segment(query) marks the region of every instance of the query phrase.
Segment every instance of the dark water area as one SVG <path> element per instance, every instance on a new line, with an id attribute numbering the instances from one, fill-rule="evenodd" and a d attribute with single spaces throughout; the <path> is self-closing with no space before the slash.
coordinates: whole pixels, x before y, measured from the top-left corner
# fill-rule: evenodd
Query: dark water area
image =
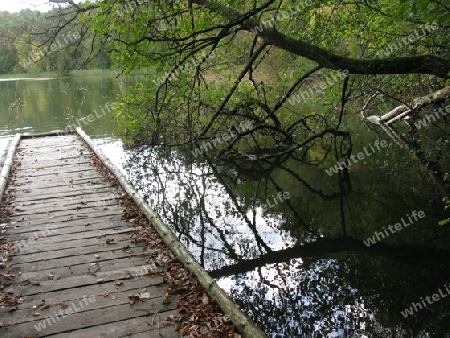
<path id="1" fill-rule="evenodd" d="M 293 158 L 282 164 L 258 169 L 257 163 L 221 164 L 212 158 L 192 159 L 188 150 L 159 151 L 148 149 L 130 154 L 127 170 L 129 177 L 200 262 L 217 279 L 219 284 L 273 337 L 410 337 L 445 336 L 450 329 L 447 322 L 449 301 L 442 296 L 441 300 L 405 317 L 402 313 L 414 303 L 441 291 L 446 296 L 445 286 L 449 281 L 448 229 L 436 225 L 444 210 L 431 202 L 437 193 L 430 187 L 425 190 L 396 179 L 396 172 L 382 172 L 378 166 L 381 161 L 408 155 L 392 144 L 390 151 L 369 160 L 360 172 L 351 173 L 348 178 L 330 177 L 321 169 L 305 166 Z M 367 246 L 362 241 L 391 224 L 400 223 L 402 218 L 410 225 L 382 242 L 389 243 Z M 412 177 L 418 169 L 406 164 L 398 168 L 398 175 Z M 411 215 L 414 210 L 424 212 L 427 217 L 414 219 Z M 289 192 L 290 198 L 283 201 L 276 197 Z"/>
<path id="2" fill-rule="evenodd" d="M 256 161 L 254 154 L 238 159 L 220 159 L 212 149 L 199 156 L 194 147 L 170 149 L 152 148 L 128 149 L 114 133 L 115 125 L 108 113 L 91 123 L 81 125 L 126 176 L 224 290 L 272 337 L 450 337 L 450 265 L 448 225 L 441 226 L 437 223 L 448 216 L 442 202 L 445 193 L 436 178 L 437 173 L 424 165 L 423 159 L 376 127 L 365 125 L 358 118 L 347 116 L 343 122 L 343 128 L 352 132 L 353 154 L 364 153 L 364 158 L 353 163 L 349 171 L 329 172 L 336 161 L 333 157 L 311 166 L 314 156 L 321 157 L 320 150 L 310 152 L 311 159 L 292 157 L 262 162 Z M 115 78 L 70 77 L 45 81 L 0 81 L 0 140 L 6 140 L 17 132 L 37 133 L 64 128 L 117 99 L 124 85 Z M 422 131 L 423 150 L 430 155 L 438 143 L 442 152 L 438 162 L 443 173 L 449 172 L 448 129 L 445 125 L 435 129 Z M 386 147 L 375 147 L 384 139 Z"/>

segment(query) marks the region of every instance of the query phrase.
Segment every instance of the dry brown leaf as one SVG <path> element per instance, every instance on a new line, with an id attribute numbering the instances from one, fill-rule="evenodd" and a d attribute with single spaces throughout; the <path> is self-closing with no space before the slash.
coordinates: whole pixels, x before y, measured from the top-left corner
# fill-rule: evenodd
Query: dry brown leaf
<path id="1" fill-rule="evenodd" d="M 99 263 L 95 262 L 97 263 L 91 263 L 88 269 L 88 274 L 93 275 L 95 275 L 96 272 L 100 270 L 100 266 Z"/>
<path id="2" fill-rule="evenodd" d="M 26 335 L 21 338 L 35 338 L 36 336 L 32 333 L 27 333 Z"/>
<path id="3" fill-rule="evenodd" d="M 180 334 L 181 336 L 185 336 L 189 334 L 189 328 L 190 327 L 186 326 L 180 330 Z"/>
<path id="4" fill-rule="evenodd" d="M 48 274 L 47 278 L 50 280 L 56 280 L 60 279 L 60 277 L 56 275 L 52 272 Z"/>

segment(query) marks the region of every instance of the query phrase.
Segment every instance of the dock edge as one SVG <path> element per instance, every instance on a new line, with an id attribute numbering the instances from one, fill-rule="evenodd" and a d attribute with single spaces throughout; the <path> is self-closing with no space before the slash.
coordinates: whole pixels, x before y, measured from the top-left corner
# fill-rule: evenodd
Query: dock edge
<path id="1" fill-rule="evenodd" d="M 16 134 L 14 138 L 12 140 L 2 169 L 0 175 L 0 205 L 3 204 L 3 199 L 5 191 L 7 186 L 9 175 L 11 171 L 13 164 L 14 155 L 15 155 L 18 145 L 21 139 L 21 134 Z"/>
<path id="2" fill-rule="evenodd" d="M 214 280 L 198 262 L 180 241 L 168 226 L 167 227 L 160 217 L 145 201 L 134 188 L 126 180 L 123 174 L 115 166 L 103 153 L 99 148 L 81 128 L 77 128 L 77 133 L 98 157 L 109 171 L 116 177 L 121 185 L 147 217 L 166 244 L 188 270 L 193 273 L 212 299 L 215 300 L 226 316 L 228 316 L 237 328 L 245 337 L 252 338 L 265 338 L 268 336 L 239 308 L 217 284 Z"/>

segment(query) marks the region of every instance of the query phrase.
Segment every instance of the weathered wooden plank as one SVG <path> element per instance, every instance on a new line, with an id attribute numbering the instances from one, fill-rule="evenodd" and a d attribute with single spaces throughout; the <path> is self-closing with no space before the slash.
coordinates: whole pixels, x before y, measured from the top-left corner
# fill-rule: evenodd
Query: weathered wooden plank
<path id="1" fill-rule="evenodd" d="M 49 197 L 45 199 L 36 199 L 41 196 L 36 196 L 36 198 L 31 201 L 16 201 L 17 208 L 19 209 L 25 206 L 31 209 L 34 207 L 45 207 L 49 205 L 72 206 L 77 206 L 81 204 L 95 203 L 103 201 L 110 201 L 112 205 L 117 205 L 117 200 L 121 198 L 117 193 L 111 192 L 100 192 L 96 194 L 91 194 L 87 192 L 83 192 L 81 193 L 74 193 L 71 195 L 56 197 Z"/>
<path id="2" fill-rule="evenodd" d="M 90 171 L 86 171 L 83 175 L 74 177 L 73 174 L 66 175 L 67 179 L 64 183 L 64 186 L 68 187 L 79 184 L 84 184 L 84 180 L 88 183 L 89 180 L 96 181 L 91 184 L 99 184 L 95 182 L 99 182 L 104 185 L 104 178 L 97 172 Z M 45 187 L 40 180 L 35 178 L 19 174 L 16 178 L 16 182 L 20 184 L 35 184 L 37 189 L 41 187 Z M 58 177 L 58 179 L 64 178 L 65 173 L 61 173 Z M 60 182 L 54 181 L 55 185 Z M 48 187 L 48 182 L 47 185 Z"/>
<path id="3" fill-rule="evenodd" d="M 24 298 L 23 305 L 16 311 L 25 311 L 31 309 L 35 305 L 43 300 L 48 304 L 52 304 L 58 302 L 74 300 L 87 292 L 90 291 L 93 295 L 107 297 L 105 296 L 119 292 L 127 292 L 139 290 L 144 291 L 150 290 L 152 294 L 153 298 L 161 296 L 166 291 L 167 287 L 163 282 L 163 277 L 159 275 L 145 276 L 134 278 L 123 272 L 125 268 L 121 270 L 111 271 L 108 275 L 108 280 L 104 282 L 96 282 L 92 283 L 92 279 L 84 281 L 77 280 L 85 284 L 77 288 L 64 288 L 64 292 L 59 289 L 46 290 L 45 292 L 35 292 Z M 1 312 L 8 312 L 8 309 L 2 309 Z M 148 290 L 141 290 L 146 287 Z"/>
<path id="4" fill-rule="evenodd" d="M 27 140 L 22 138 L 20 146 L 24 149 L 31 151 L 37 149 L 50 149 L 50 150 L 55 148 L 59 149 L 72 146 L 82 146 L 76 138 L 71 139 L 55 138 L 39 138 L 39 141 L 35 140 Z"/>
<path id="5" fill-rule="evenodd" d="M 171 338 L 180 337 L 171 326 L 165 328 L 162 324 L 165 318 L 171 315 L 177 315 L 177 311 L 167 311 L 158 316 L 139 317 L 123 321 L 119 321 L 112 323 L 97 326 L 92 328 L 79 330 L 73 332 L 69 332 L 61 334 L 53 335 L 52 338 L 79 338 L 79 336 L 108 338 L 123 337 L 135 337 L 136 334 L 144 334 L 143 338 Z"/>
<path id="6" fill-rule="evenodd" d="M 21 264 L 34 262 L 42 260 L 47 260 L 68 257 L 77 257 L 80 252 L 80 248 L 75 248 L 66 246 L 66 248 L 61 250 L 56 250 L 36 252 L 37 251 L 24 254 L 21 249 L 20 255 L 11 256 L 20 258 L 16 261 Z M 133 251 L 137 252 L 135 249 L 139 247 L 135 245 L 136 244 L 131 242 L 129 238 L 120 239 L 115 236 L 114 240 L 118 244 L 106 244 L 106 239 L 108 238 L 103 238 L 102 242 L 99 238 L 99 244 L 96 245 L 86 246 L 83 247 L 83 253 L 86 255 L 90 255 L 101 254 L 104 252 L 108 252 L 117 250 L 121 250 L 124 246 L 129 246 L 129 250 L 126 251 L 135 250 Z M 30 245 L 30 247 L 38 248 L 41 245 Z M 142 250 L 142 245 L 140 247 Z"/>
<path id="7" fill-rule="evenodd" d="M 45 240 L 46 237 L 61 235 L 65 235 L 67 237 L 71 234 L 76 234 L 80 232 L 87 232 L 93 230 L 97 227 L 96 230 L 103 229 L 110 229 L 114 230 L 123 229 L 125 225 L 128 227 L 121 219 L 118 215 L 110 214 L 112 215 L 100 215 L 96 217 L 85 218 L 79 217 L 60 218 L 56 220 L 47 218 L 37 219 L 38 224 L 34 224 L 31 222 L 21 222 L 9 223 L 11 229 L 7 229 L 5 233 L 9 234 L 11 239 L 17 240 L 21 240 L 25 238 L 33 237 L 41 241 Z M 105 212 L 106 210 L 101 210 Z"/>
<path id="8" fill-rule="evenodd" d="M 123 222 L 105 219 L 102 223 L 99 217 L 99 223 L 87 223 L 83 226 L 70 226 L 69 221 L 67 226 L 63 227 L 52 224 L 51 227 L 38 229 L 28 232 L 27 231 L 19 233 L 8 235 L 11 240 L 11 243 L 15 243 L 18 248 L 23 252 L 23 249 L 35 247 L 44 247 L 49 244 L 57 242 L 73 241 L 82 239 L 86 240 L 90 238 L 96 238 L 100 240 L 108 235 L 119 239 L 128 238 L 133 233 L 135 229 L 131 227 L 125 227 Z"/>
<path id="9" fill-rule="evenodd" d="M 68 153 L 81 152 L 85 153 L 86 149 L 82 147 L 78 144 L 68 144 L 57 146 L 49 146 L 43 145 L 40 147 L 25 147 L 21 144 L 17 151 L 17 155 L 23 157 L 21 156 L 33 157 L 37 155 L 48 154 L 49 156 L 64 155 Z"/>
<path id="10" fill-rule="evenodd" d="M 39 141 L 33 140 L 29 140 L 22 138 L 20 146 L 24 149 L 30 150 L 39 149 L 49 149 L 58 148 L 58 149 L 70 146 L 81 146 L 76 138 L 66 138 L 68 139 L 61 138 L 57 138 L 57 142 L 55 142 L 56 138 L 50 137 L 48 138 L 39 138 Z"/>
<path id="11" fill-rule="evenodd" d="M 90 265 L 84 264 L 76 264 L 71 266 L 51 268 L 38 271 L 23 273 L 19 279 L 13 284 L 6 287 L 3 292 L 11 292 L 15 294 L 20 293 L 22 296 L 27 297 L 38 294 L 46 293 L 55 291 L 68 290 L 72 288 L 79 288 L 83 286 L 91 286 L 95 288 L 97 284 L 102 284 L 112 282 L 118 280 L 127 280 L 134 275 L 142 275 L 145 268 L 152 265 L 152 262 L 148 262 L 137 256 L 126 260 L 113 260 L 101 266 L 100 270 L 93 275 L 88 274 L 88 269 Z M 47 278 L 49 272 L 61 277 L 58 281 L 49 281 Z M 23 284 L 28 279 L 31 281 L 38 281 L 42 284 L 38 285 Z M 36 278 L 30 279 L 29 275 Z M 149 278 L 143 276 L 144 279 Z"/>
<path id="12" fill-rule="evenodd" d="M 99 230 L 94 229 L 89 232 L 78 232 L 69 237 L 65 240 L 66 236 L 61 236 L 60 240 L 64 240 L 67 246 L 71 241 L 83 239 L 107 237 L 108 238 L 118 238 L 118 235 L 129 234 L 134 233 L 135 230 L 132 228 L 124 228 L 126 229 L 108 230 L 109 229 Z M 40 239 L 34 243 L 28 241 L 27 240 L 28 245 L 22 242 L 21 246 L 31 246 L 35 245 L 35 243 L 40 244 Z M 22 240 L 28 239 L 30 237 L 23 236 Z M 57 241 L 57 238 L 52 238 Z"/>
<path id="13" fill-rule="evenodd" d="M 72 179 L 68 186 L 66 182 L 56 182 L 52 185 L 36 184 L 30 187 L 31 182 L 27 182 L 19 183 L 23 185 L 12 188 L 15 190 L 17 198 L 27 198 L 30 200 L 29 196 L 33 196 L 41 194 L 44 196 L 48 196 L 52 190 L 58 189 L 62 192 L 70 192 L 76 189 L 82 189 L 86 186 L 91 185 L 96 188 L 111 188 L 111 186 L 104 185 L 100 176 L 87 175 L 82 178 Z"/>
<path id="14" fill-rule="evenodd" d="M 38 167 L 33 169 L 25 168 L 21 169 L 21 177 L 31 178 L 48 179 L 48 176 L 52 176 L 54 180 L 62 180 L 68 177 L 76 177 L 76 175 L 82 175 L 85 173 L 92 173 L 92 168 L 88 167 L 90 166 L 80 164 L 75 167 L 70 165 L 67 165 L 63 172 L 57 167 L 47 169 Z"/>
<path id="15" fill-rule="evenodd" d="M 64 150 L 56 149 L 50 152 L 41 150 L 31 151 L 32 152 L 24 151 L 19 151 L 17 154 L 17 158 L 21 160 L 23 159 L 29 161 L 36 161 L 43 160 L 50 161 L 52 160 L 56 162 L 64 162 L 68 158 L 73 158 L 76 156 L 80 159 L 86 160 L 89 159 L 89 155 L 87 151 L 80 148 L 69 148 Z"/>
<path id="16" fill-rule="evenodd" d="M 48 187 L 44 189 L 38 189 L 34 187 L 33 191 L 29 193 L 22 193 L 23 190 L 16 190 L 15 203 L 30 202 L 30 196 L 32 196 L 33 200 L 37 202 L 48 199 L 56 199 L 65 197 L 85 195 L 86 194 L 110 194 L 117 193 L 117 188 L 98 184 L 99 182 L 92 184 L 91 182 L 87 182 L 76 185 L 65 186 L 59 187 Z"/>
<path id="17" fill-rule="evenodd" d="M 46 162 L 50 165 L 53 163 L 48 159 L 51 157 L 55 158 L 56 161 L 65 161 L 68 159 L 75 162 L 85 159 L 89 158 L 89 155 L 87 153 L 80 156 L 80 151 L 84 151 L 83 149 L 75 147 L 71 149 L 67 149 L 62 152 L 57 152 L 53 150 L 49 153 L 48 151 L 41 153 L 49 156 L 36 156 L 37 153 L 27 151 L 25 150 L 21 152 L 23 156 L 21 159 L 22 163 L 36 163 L 34 162 L 42 163 Z"/>
<path id="18" fill-rule="evenodd" d="M 80 219 L 72 218 L 74 219 L 67 218 L 55 220 L 53 219 L 36 219 L 40 222 L 36 224 L 29 222 L 29 225 L 21 223 L 9 223 L 5 233 L 9 235 L 11 240 L 21 240 L 18 236 L 25 235 L 28 237 L 33 237 L 37 240 L 42 241 L 48 237 L 62 235 L 67 235 L 80 232 L 86 232 L 91 230 L 95 227 L 97 229 L 112 229 L 116 230 L 125 226 L 129 226 L 117 215 L 104 215 L 88 219 L 84 218 Z"/>
<path id="19" fill-rule="evenodd" d="M 90 164 L 88 159 L 75 163 L 71 161 L 67 160 L 67 162 L 51 161 L 52 164 L 39 164 L 34 161 L 28 164 L 21 162 L 21 175 L 29 177 L 39 176 L 43 176 L 57 172 L 58 173 L 67 173 L 87 171 L 92 171 L 92 168 L 90 168 Z"/>
<path id="20" fill-rule="evenodd" d="M 70 138 L 65 139 L 59 137 L 57 143 L 55 143 L 55 139 L 51 137 L 47 138 L 39 138 L 39 142 L 36 142 L 36 139 L 26 139 L 22 138 L 20 146 L 21 149 L 30 150 L 39 149 L 43 149 L 62 148 L 75 145 L 80 146 L 76 138 Z"/>
<path id="21" fill-rule="evenodd" d="M 61 314 L 58 309 L 57 316 L 53 310 L 48 321 L 46 320 L 47 325 L 41 325 L 40 329 L 36 329 L 35 325 L 39 325 L 38 322 L 43 323 L 41 318 L 34 318 L 34 321 L 14 325 L 13 330 L 9 331 L 9 327 L 2 330 L 2 337 L 18 337 L 17 334 L 24 335 L 30 332 L 44 336 L 92 327 L 103 324 L 107 324 L 119 321 L 128 320 L 158 311 L 162 313 L 174 309 L 173 303 L 166 305 L 162 305 L 162 297 L 149 300 L 145 302 L 139 302 L 135 304 L 133 310 L 131 310 L 128 301 L 121 304 L 92 310 L 89 309 L 97 303 L 102 303 L 102 299 L 92 298 L 96 300 L 92 303 L 89 303 L 89 298 L 84 298 L 79 304 L 72 303 L 67 310 L 75 313 L 68 312 Z"/>
<path id="22" fill-rule="evenodd" d="M 102 190 L 98 189 L 95 194 L 93 191 L 89 191 L 83 184 L 82 186 L 76 187 L 68 191 L 64 191 L 59 194 L 43 196 L 38 193 L 30 193 L 29 195 L 34 200 L 24 200 L 26 201 L 15 200 L 16 204 L 21 205 L 26 205 L 30 206 L 34 205 L 45 204 L 50 202 L 67 201 L 71 203 L 71 204 L 78 203 L 81 201 L 97 201 L 105 199 L 120 198 L 122 197 L 122 194 L 119 195 L 119 193 L 111 187 L 103 186 Z"/>
<path id="23" fill-rule="evenodd" d="M 88 219 L 89 218 L 91 219 L 97 217 L 107 215 L 112 215 L 118 209 L 114 207 L 109 208 L 105 210 L 96 211 L 89 213 L 89 210 L 67 210 L 57 211 L 53 210 L 45 213 L 32 215 L 34 214 L 17 215 L 19 216 L 13 215 L 10 218 L 11 222 L 26 221 L 34 221 L 35 219 L 44 218 L 46 214 L 49 220 L 54 218 L 61 217 L 61 218 L 73 216 L 74 218 L 76 217 Z"/>
<path id="24" fill-rule="evenodd" d="M 149 295 L 151 299 L 163 297 L 167 287 L 163 285 L 163 279 L 159 276 L 147 276 L 141 278 L 121 279 L 113 280 L 106 283 L 97 283 L 93 285 L 86 285 L 78 288 L 64 289 L 64 293 L 59 289 L 42 293 L 38 293 L 25 297 L 21 307 L 12 314 L 6 309 L 0 309 L 0 313 L 3 319 L 12 318 L 18 323 L 30 321 L 31 312 L 39 312 L 43 316 L 49 313 L 51 309 L 42 310 L 38 308 L 33 309 L 33 307 L 39 304 L 47 304 L 66 303 L 77 300 L 87 294 L 87 293 L 105 301 L 101 303 L 97 303 L 93 309 L 117 303 L 126 303 L 129 299 L 128 295 L 142 292 L 144 288 L 146 293 L 150 289 Z M 108 297 L 110 301 L 108 305 Z"/>
<path id="25" fill-rule="evenodd" d="M 51 229 L 63 231 L 63 228 L 74 227 L 78 228 L 79 231 L 84 231 L 92 229 L 86 227 L 99 226 L 100 229 L 104 225 L 114 229 L 118 227 L 128 226 L 126 222 L 122 221 L 122 216 L 101 208 L 93 208 L 92 211 L 97 213 L 88 218 L 78 217 L 57 217 L 49 218 L 47 217 L 37 218 L 33 221 L 10 222 L 2 224 L 2 229 L 6 230 L 6 233 L 11 235 L 11 236 L 23 234 L 34 234 L 34 232 L 46 233 L 43 237 L 53 235 L 50 233 L 58 232 Z M 103 211 L 103 215 L 99 213 Z"/>
<path id="26" fill-rule="evenodd" d="M 61 198 L 60 201 L 54 199 L 49 201 L 37 203 L 35 202 L 29 202 L 28 206 L 23 203 L 17 205 L 14 209 L 16 211 L 15 216 L 18 217 L 31 214 L 36 215 L 53 211 L 62 211 L 71 210 L 77 212 L 97 206 L 111 208 L 113 209 L 118 208 L 117 203 L 120 197 L 108 195 L 90 196 L 86 194 L 85 196 L 76 196 L 73 198 Z"/>
<path id="27" fill-rule="evenodd" d="M 103 185 L 101 180 L 99 178 L 91 177 L 87 177 L 76 181 L 74 180 L 67 185 L 67 181 L 65 184 L 54 184 L 51 186 L 46 186 L 42 185 L 40 186 L 36 184 L 31 187 L 31 183 L 25 183 L 21 186 L 17 186 L 15 189 L 15 197 L 17 201 L 24 199 L 29 201 L 32 197 L 41 198 L 57 197 L 60 193 L 62 197 L 65 194 L 73 194 L 74 192 L 83 193 L 91 186 L 93 191 L 95 189 L 102 190 L 106 190 L 114 188 L 110 186 Z M 95 191 L 91 192 L 95 194 Z"/>
<path id="28" fill-rule="evenodd" d="M 76 153 L 80 154 L 82 151 L 85 157 L 88 154 L 85 148 L 75 144 L 71 145 L 56 147 L 48 147 L 44 146 L 39 148 L 30 149 L 30 148 L 19 147 L 18 152 L 17 151 L 18 156 L 30 158 L 37 157 L 37 155 L 48 154 L 48 157 L 54 157 L 59 156 L 60 158 L 66 156 L 70 153 Z"/>
<path id="29" fill-rule="evenodd" d="M 64 237 L 58 239 L 48 238 L 48 240 L 44 242 L 44 238 L 39 240 L 39 246 L 32 246 L 32 245 L 24 247 L 20 249 L 21 254 L 27 254 L 37 252 L 46 252 L 52 250 L 58 251 L 67 248 L 68 244 L 67 241 L 64 241 Z M 70 243 L 70 247 L 80 249 L 78 250 L 83 250 L 83 248 L 87 246 L 98 245 L 102 239 L 99 239 L 98 236 L 90 237 L 78 239 L 69 239 Z M 125 234 L 128 235 L 129 233 Z"/>
<path id="30" fill-rule="evenodd" d="M 174 330 L 172 326 L 167 327 L 163 327 L 162 323 L 159 330 L 154 328 L 153 328 L 149 331 L 135 333 L 127 335 L 127 337 L 136 338 L 153 338 L 172 337 L 180 337 L 178 333 L 174 333 L 173 330 Z M 158 324 L 154 324 L 153 327 L 154 327 Z M 160 320 L 162 319 L 157 319 Z"/>
<path id="31" fill-rule="evenodd" d="M 20 281 L 28 280 L 32 281 L 36 281 L 46 280 L 49 274 L 53 274 L 63 279 L 69 278 L 75 276 L 86 276 L 85 279 L 84 284 L 89 285 L 98 284 L 97 281 L 101 276 L 108 275 L 108 278 L 112 278 L 115 280 L 125 280 L 133 276 L 141 276 L 147 273 L 148 269 L 152 271 L 158 270 L 158 267 L 154 268 L 155 264 L 152 260 L 142 260 L 142 257 L 137 256 L 126 260 L 113 260 L 105 264 L 101 264 L 101 270 L 96 273 L 98 279 L 93 279 L 87 275 L 88 267 L 86 264 L 76 264 L 69 267 L 60 267 L 35 271 L 23 272 L 20 276 Z M 33 288 L 30 292 L 36 292 Z"/>
<path id="32" fill-rule="evenodd" d="M 79 274 L 72 274 L 62 279 L 55 281 L 51 280 L 47 280 L 41 276 L 39 285 L 26 284 L 26 279 L 21 279 L 9 286 L 5 288 L 4 292 L 11 292 L 15 294 L 19 293 L 24 297 L 28 297 L 33 295 L 57 291 L 62 291 L 90 286 L 94 288 L 96 285 L 100 284 L 113 282 L 117 280 L 124 280 L 130 278 L 130 274 L 134 271 L 133 268 L 140 266 L 138 262 L 143 262 L 135 258 L 130 260 L 129 266 L 124 265 L 125 261 L 112 261 L 109 270 L 104 271 L 100 270 L 93 275 L 88 274 L 89 265 L 84 265 L 84 267 Z M 51 273 L 55 270 L 48 269 Z M 72 269 L 72 267 L 67 267 L 67 269 Z"/>
<path id="33" fill-rule="evenodd" d="M 42 145 L 43 143 L 47 143 L 49 145 L 57 145 L 55 141 L 55 135 L 48 136 L 34 137 L 28 137 L 24 135 L 21 142 L 22 145 L 33 147 L 38 147 Z M 72 142 L 76 142 L 78 137 L 74 134 L 70 134 L 66 135 L 60 135 L 56 138 L 58 139 L 58 145 L 60 141 L 62 143 Z M 35 142 L 37 138 L 39 142 Z"/>
<path id="34" fill-rule="evenodd" d="M 39 270 L 55 268 L 59 266 L 70 266 L 74 264 L 79 264 L 84 263 L 88 264 L 97 262 L 93 255 L 86 254 L 84 252 L 74 257 L 67 257 L 55 258 L 50 260 L 46 260 L 27 262 L 22 262 L 19 260 L 15 260 L 14 266 L 17 266 L 21 268 L 21 270 L 28 271 L 39 271 Z M 129 253 L 122 251 L 118 244 L 114 244 L 115 248 L 110 251 L 102 252 L 102 256 L 104 260 L 110 260 L 140 256 L 143 254 L 139 253 Z M 17 257 L 19 258 L 22 256 L 18 255 Z"/>
<path id="35" fill-rule="evenodd" d="M 121 197 L 110 193 L 100 193 L 95 195 L 93 194 L 84 193 L 71 196 L 67 196 L 58 198 L 50 198 L 43 200 L 39 200 L 24 202 L 26 201 L 17 203 L 16 209 L 20 209 L 19 212 L 25 212 L 25 206 L 28 212 L 36 209 L 40 210 L 47 207 L 51 207 L 58 205 L 61 209 L 65 208 L 69 209 L 70 208 L 74 209 L 78 211 L 84 209 L 92 207 L 117 206 L 118 203 Z"/>
<path id="36" fill-rule="evenodd" d="M 15 245 L 15 249 L 20 251 L 20 255 L 33 254 L 43 250 L 47 246 L 61 242 L 64 249 L 75 248 L 78 246 L 73 246 L 67 247 L 68 243 L 64 243 L 79 240 L 87 241 L 92 238 L 97 240 L 99 245 L 105 244 L 106 238 L 114 238 L 119 244 L 123 244 L 124 241 L 129 241 L 131 236 L 134 232 L 134 228 L 114 227 L 102 226 L 102 228 L 96 228 L 95 226 L 90 229 L 86 227 L 86 231 L 74 229 L 72 232 L 70 228 L 65 228 L 64 232 L 51 229 L 44 231 L 29 233 L 18 234 L 15 236 L 7 236 L 18 239 L 10 242 Z M 52 246 L 51 251 L 59 251 L 62 249 L 56 249 L 60 246 Z M 88 243 L 87 242 L 81 247 L 87 247 Z M 114 244 L 110 244 L 111 248 Z"/>

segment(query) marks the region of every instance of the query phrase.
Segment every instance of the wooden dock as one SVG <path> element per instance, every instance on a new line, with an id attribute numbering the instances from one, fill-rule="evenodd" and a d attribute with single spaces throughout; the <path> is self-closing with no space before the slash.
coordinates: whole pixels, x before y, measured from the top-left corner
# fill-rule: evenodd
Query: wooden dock
<path id="1" fill-rule="evenodd" d="M 78 134 L 14 139 L 18 150 L 11 150 L 15 155 L 8 181 L 8 187 L 3 198 L 3 217 L 7 217 L 1 228 L 0 301 L 0 337 L 176 337 L 181 335 L 173 321 L 180 315 L 176 296 L 167 291 L 173 286 L 170 281 L 167 262 L 177 259 L 192 273 L 246 337 L 261 337 L 265 335 L 224 294 L 215 283 L 185 250 L 173 234 L 146 205 L 143 212 L 156 228 L 150 230 L 154 243 L 139 240 L 143 230 L 135 225 L 136 218 L 124 217 L 124 207 L 119 203 L 128 195 L 141 204 L 141 197 L 128 186 L 122 188 L 123 178 L 99 171 L 95 164 L 99 157 L 93 156 L 92 149 Z M 157 251 L 161 239 L 169 245 L 170 249 Z"/>

